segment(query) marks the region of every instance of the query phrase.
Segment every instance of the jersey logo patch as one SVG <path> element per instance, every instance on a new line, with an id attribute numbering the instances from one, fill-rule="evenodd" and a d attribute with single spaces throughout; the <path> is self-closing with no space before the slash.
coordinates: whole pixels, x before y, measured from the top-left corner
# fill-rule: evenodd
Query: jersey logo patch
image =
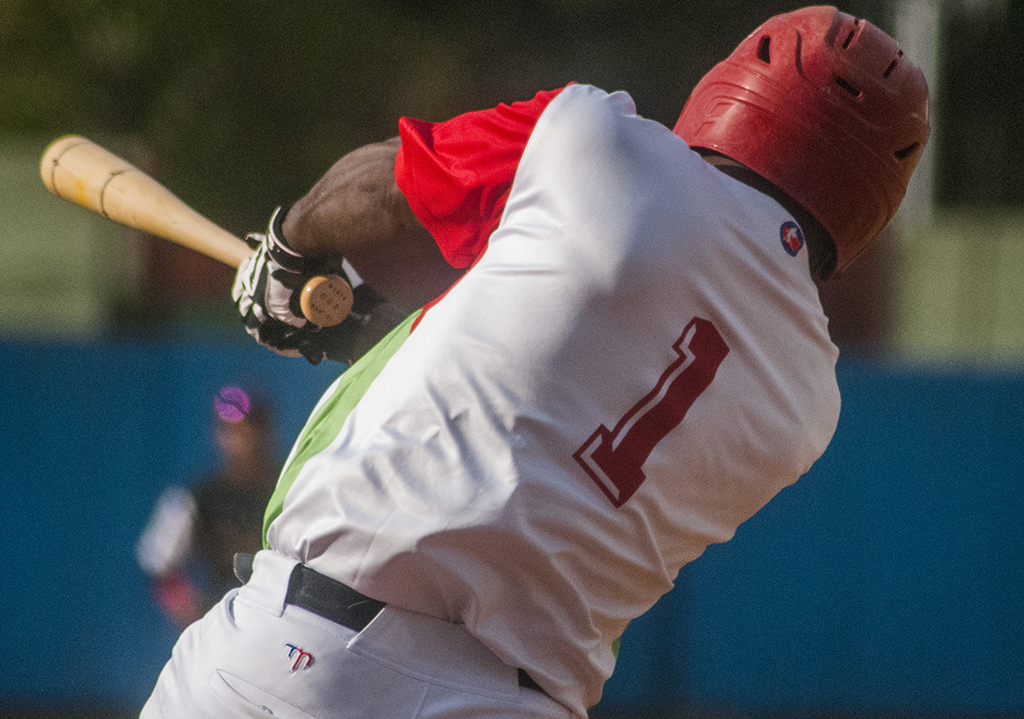
<path id="1" fill-rule="evenodd" d="M 783 247 L 790 256 L 796 257 L 805 244 L 804 236 L 801 229 L 797 223 L 793 221 L 787 221 L 781 225 L 780 232 L 780 236 Z"/>

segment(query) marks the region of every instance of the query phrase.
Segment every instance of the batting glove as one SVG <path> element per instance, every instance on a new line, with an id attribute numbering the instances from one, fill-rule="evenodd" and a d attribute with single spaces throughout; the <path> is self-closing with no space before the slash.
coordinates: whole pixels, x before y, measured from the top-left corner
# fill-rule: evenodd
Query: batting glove
<path id="1" fill-rule="evenodd" d="M 380 299 L 372 289 L 364 285 L 354 288 L 353 314 L 335 327 L 321 327 L 310 322 L 303 316 L 299 303 L 302 287 L 311 277 L 324 274 L 338 274 L 348 281 L 344 271 L 304 257 L 290 248 L 283 239 L 281 228 L 286 209 L 277 208 L 271 218 L 266 234 L 249 234 L 245 240 L 255 249 L 254 255 L 239 266 L 232 289 L 232 297 L 249 333 L 259 344 L 289 358 L 302 356 L 315 365 L 326 358 L 351 364 L 355 339 L 367 316 Z"/>

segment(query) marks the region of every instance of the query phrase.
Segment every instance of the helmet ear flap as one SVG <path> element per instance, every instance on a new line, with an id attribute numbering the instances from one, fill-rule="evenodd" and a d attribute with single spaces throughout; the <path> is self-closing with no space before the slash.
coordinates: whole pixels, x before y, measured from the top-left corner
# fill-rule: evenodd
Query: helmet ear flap
<path id="1" fill-rule="evenodd" d="M 833 7 L 810 7 L 771 18 L 740 43 L 731 55 L 706 74 L 689 97 L 674 129 L 692 148 L 707 148 L 740 162 L 786 193 L 816 218 L 836 243 L 837 270 L 843 269 L 873 241 L 896 212 L 928 136 L 928 92 L 923 73 L 906 58 L 889 36 L 869 22 L 841 13 Z"/>

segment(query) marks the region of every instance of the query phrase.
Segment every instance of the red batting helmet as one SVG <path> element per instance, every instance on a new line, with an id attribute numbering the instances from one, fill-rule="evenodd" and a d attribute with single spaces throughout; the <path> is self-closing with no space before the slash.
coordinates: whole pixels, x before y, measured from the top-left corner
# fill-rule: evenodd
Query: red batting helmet
<path id="1" fill-rule="evenodd" d="M 830 234 L 837 250 L 836 271 L 845 268 L 874 240 L 896 212 L 928 137 L 928 88 L 922 72 L 906 58 L 886 32 L 831 7 L 810 7 L 771 18 L 741 42 L 729 57 L 706 74 L 692 92 L 674 129 L 691 147 L 711 149 L 745 165 L 787 193 L 813 215 Z"/>

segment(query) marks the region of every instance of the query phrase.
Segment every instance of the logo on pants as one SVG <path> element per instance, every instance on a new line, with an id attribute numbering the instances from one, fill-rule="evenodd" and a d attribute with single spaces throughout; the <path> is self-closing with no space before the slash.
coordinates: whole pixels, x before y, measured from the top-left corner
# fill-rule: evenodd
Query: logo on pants
<path id="1" fill-rule="evenodd" d="M 289 648 L 288 658 L 293 660 L 291 671 L 294 672 L 301 669 L 307 669 L 314 664 L 314 658 L 312 654 L 292 644 L 284 645 Z"/>

